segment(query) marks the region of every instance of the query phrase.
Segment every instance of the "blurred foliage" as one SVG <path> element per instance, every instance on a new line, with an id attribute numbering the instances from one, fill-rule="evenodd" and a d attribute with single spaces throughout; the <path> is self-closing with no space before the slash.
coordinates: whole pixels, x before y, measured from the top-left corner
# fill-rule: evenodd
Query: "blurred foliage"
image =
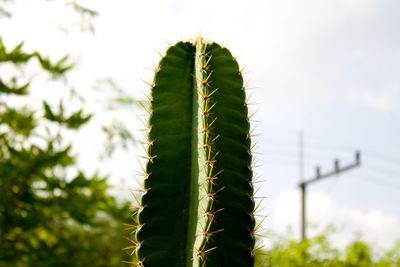
<path id="1" fill-rule="evenodd" d="M 51 108 L 49 104 L 47 102 L 43 102 L 44 109 L 45 113 L 44 117 L 50 121 L 56 122 L 60 124 L 64 124 L 67 127 L 73 129 L 77 129 L 89 121 L 92 116 L 93 115 L 83 115 L 83 110 L 81 109 L 75 112 L 69 116 L 65 116 L 65 114 L 63 102 L 60 102 L 58 108 L 58 113 L 54 112 Z"/>
<path id="2" fill-rule="evenodd" d="M 68 63 L 68 55 L 63 57 L 54 63 L 50 62 L 50 59 L 43 57 L 39 52 L 27 53 L 22 51 L 22 49 L 24 42 L 19 43 L 18 45 L 14 47 L 11 51 L 7 52 L 2 40 L 0 38 L 0 63 L 8 62 L 16 64 L 20 64 L 27 63 L 30 59 L 35 58 L 37 59 L 43 69 L 47 71 L 56 77 L 64 74 L 69 70 L 73 68 L 73 64 Z M 7 86 L 3 84 L 3 86 Z M 23 85 L 26 87 L 27 85 Z"/>
<path id="3" fill-rule="evenodd" d="M 389 250 L 381 252 L 374 251 L 370 245 L 360 239 L 356 239 L 345 247 L 343 251 L 333 246 L 329 238 L 334 231 L 330 228 L 325 231 L 308 240 L 302 241 L 295 240 L 288 237 L 277 236 L 273 239 L 273 243 L 271 248 L 267 250 L 263 249 L 258 250 L 256 256 L 256 266 L 265 267 L 332 267 L 400 267 L 400 242 L 396 244 Z"/>
<path id="4" fill-rule="evenodd" d="M 94 116 L 101 117 L 101 119 L 94 119 L 97 124 L 99 132 L 104 134 L 102 149 L 101 153 L 97 153 L 98 159 L 103 160 L 110 157 L 119 148 L 127 150 L 133 147 L 135 143 L 134 136 L 130 134 L 131 131 L 125 122 L 121 119 L 120 112 L 123 110 L 132 110 L 132 107 L 137 107 L 138 102 L 123 90 L 110 78 L 99 80 L 93 85 L 93 91 L 91 96 L 84 96 L 75 89 L 73 84 L 69 89 L 70 94 L 70 98 L 80 101 L 83 104 L 91 104 L 97 107 L 96 114 L 90 114 L 84 115 L 83 110 L 78 110 L 74 113 L 65 114 L 64 110 L 65 102 L 53 103 L 43 102 L 47 119 L 55 122 L 59 122 L 70 129 L 75 129 L 85 122 L 89 121 Z M 71 55 L 66 55 L 56 60 L 52 60 L 38 51 L 25 52 L 23 48 L 24 41 L 7 50 L 0 34 L 0 64 L 8 65 L 11 64 L 17 68 L 32 61 L 36 63 L 53 78 L 65 76 L 69 71 L 74 69 L 74 63 Z M 67 11 L 72 11 L 76 16 L 75 21 L 64 21 L 60 19 L 60 23 L 56 28 L 63 32 L 68 36 L 78 25 L 78 32 L 93 33 L 95 32 L 93 21 L 98 16 L 98 12 L 85 5 L 81 4 L 79 0 L 34 0 L 38 3 L 56 3 Z M 0 93 L 4 95 L 27 95 L 32 81 L 14 77 L 7 80 L 2 76 L 0 76 Z M 18 0 L 0 0 L 0 20 L 13 20 L 12 11 Z M 53 108 L 57 109 L 58 115 L 56 117 Z M 48 15 L 43 12 L 42 16 Z M 98 98 L 102 95 L 103 99 Z"/>
<path id="5" fill-rule="evenodd" d="M 76 161 L 77 156 L 72 151 L 72 144 L 67 143 L 64 137 L 68 133 L 77 132 L 92 119 L 93 114 L 88 114 L 81 108 L 71 112 L 71 106 L 66 112 L 65 103 L 61 101 L 55 105 L 43 100 L 41 106 L 15 104 L 20 99 L 30 100 L 31 81 L 27 82 L 20 76 L 5 79 L 4 73 L 0 73 L 0 267 L 66 267 L 92 266 L 105 267 L 121 266 L 123 261 L 130 261 L 132 257 L 122 250 L 130 245 L 129 236 L 125 224 L 132 221 L 128 203 L 118 201 L 107 192 L 109 188 L 106 178 L 96 173 L 88 175 L 77 166 Z M 10 49 L 5 48 L 0 35 L 0 67 L 6 64 L 15 68 L 27 65 L 32 60 L 36 60 L 41 73 L 46 73 L 53 79 L 63 79 L 74 66 L 67 55 L 55 61 L 49 59 L 38 52 L 26 52 L 23 48 L 23 42 Z M 77 5 L 73 7 L 87 13 L 82 6 Z M 0 12 L 7 12 L 1 7 Z"/>

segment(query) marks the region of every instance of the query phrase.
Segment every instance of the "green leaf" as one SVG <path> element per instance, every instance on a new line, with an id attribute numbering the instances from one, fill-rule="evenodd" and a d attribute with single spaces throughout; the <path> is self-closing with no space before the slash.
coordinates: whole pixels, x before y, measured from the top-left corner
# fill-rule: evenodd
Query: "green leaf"
<path id="1" fill-rule="evenodd" d="M 38 60 L 41 66 L 44 70 L 46 70 L 55 76 L 60 76 L 64 74 L 68 71 L 72 69 L 74 66 L 74 64 L 69 64 L 65 62 L 69 59 L 68 55 L 67 55 L 63 57 L 55 63 L 53 64 L 48 57 L 47 59 L 37 52 L 34 53 L 34 54 Z"/>
<path id="2" fill-rule="evenodd" d="M 44 109 L 45 113 L 44 116 L 47 120 L 59 123 L 66 126 L 68 128 L 73 129 L 77 129 L 88 122 L 91 118 L 92 118 L 93 114 L 84 115 L 82 109 L 79 110 L 71 114 L 70 116 L 66 116 L 64 113 L 64 109 L 63 102 L 59 102 L 58 111 L 58 113 L 57 113 L 53 111 L 48 103 L 44 101 L 43 104 Z"/>
<path id="3" fill-rule="evenodd" d="M 9 126 L 14 133 L 24 135 L 22 136 L 28 137 L 36 126 L 36 123 L 33 112 L 25 107 L 20 109 L 11 108 L 6 106 L 6 108 L 4 111 L 0 111 L 0 124 L 4 124 Z"/>
<path id="4" fill-rule="evenodd" d="M 0 62 L 11 62 L 17 64 L 25 63 L 29 61 L 34 55 L 35 54 L 26 53 L 22 51 L 23 43 L 24 42 L 19 43 L 12 51 L 8 53 L 6 50 L 1 38 L 0 39 Z"/>
<path id="5" fill-rule="evenodd" d="M 8 94 L 21 95 L 26 95 L 28 94 L 28 90 L 30 83 L 27 83 L 21 86 L 17 86 L 14 84 L 11 86 L 7 86 L 0 78 L 0 93 Z"/>

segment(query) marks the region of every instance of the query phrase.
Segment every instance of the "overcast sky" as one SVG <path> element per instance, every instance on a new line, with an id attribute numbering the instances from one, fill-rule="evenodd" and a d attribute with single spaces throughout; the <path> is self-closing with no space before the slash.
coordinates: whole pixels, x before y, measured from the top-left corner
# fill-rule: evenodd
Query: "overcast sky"
<path id="1" fill-rule="evenodd" d="M 111 1 L 87 1 L 100 15 L 94 22 L 96 32 L 95 36 L 77 33 L 65 34 L 58 29 L 60 25 L 68 26 L 74 15 L 55 1 L 43 2 L 17 0 L 12 19 L 7 22 L 1 20 L 0 29 L 5 42 L 10 45 L 25 39 L 27 48 L 40 50 L 53 55 L 60 55 L 66 52 L 81 56 L 81 63 L 74 78 L 78 88 L 89 88 L 98 77 L 111 77 L 129 94 L 138 97 L 149 88 L 140 80 L 151 78 L 153 73 L 147 69 L 159 60 L 158 52 L 166 51 L 169 43 L 190 39 L 201 32 L 205 37 L 228 47 L 246 70 L 245 76 L 253 88 L 251 102 L 255 103 L 254 110 L 258 110 L 255 116 L 258 148 L 257 162 L 260 166 L 256 170 L 263 181 L 259 194 L 266 197 L 262 213 L 269 216 L 264 223 L 264 228 L 284 232 L 287 225 L 292 225 L 297 236 L 299 231 L 299 195 L 297 184 L 300 180 L 298 165 L 298 132 L 304 131 L 305 177 L 313 177 L 317 163 L 322 166 L 322 173 L 333 168 L 333 159 L 339 157 L 341 164 L 352 163 L 356 149 L 361 150 L 362 166 L 352 171 L 310 186 L 308 213 L 311 222 L 322 226 L 332 223 L 340 227 L 340 232 L 334 236 L 338 246 L 360 232 L 370 243 L 385 247 L 400 238 L 400 164 L 400 30 L 400 2 L 395 0 L 338 0 L 334 1 L 298 0 L 265 1 L 259 0 L 236 1 L 218 0 L 193 1 L 163 0 L 129 1 L 125 0 Z M 107 165 L 114 179 L 125 178 L 128 185 L 136 184 L 131 177 L 136 167 L 134 151 L 128 154 L 120 153 Z M 87 154 L 94 142 L 88 133 L 83 140 Z"/>

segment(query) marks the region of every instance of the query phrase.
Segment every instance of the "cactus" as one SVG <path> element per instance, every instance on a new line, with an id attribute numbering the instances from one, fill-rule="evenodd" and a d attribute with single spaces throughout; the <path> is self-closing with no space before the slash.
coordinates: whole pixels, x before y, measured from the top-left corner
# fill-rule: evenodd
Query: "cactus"
<path id="1" fill-rule="evenodd" d="M 151 102 L 147 141 L 147 163 L 145 167 L 143 190 L 138 213 L 135 248 L 138 266 L 150 267 L 155 266 L 174 267 L 209 266 L 217 267 L 232 266 L 238 267 L 254 265 L 255 226 L 253 188 L 252 180 L 250 128 L 243 79 L 236 60 L 227 49 L 198 37 L 192 42 L 180 42 L 169 48 L 156 69 L 155 77 L 151 86 Z"/>

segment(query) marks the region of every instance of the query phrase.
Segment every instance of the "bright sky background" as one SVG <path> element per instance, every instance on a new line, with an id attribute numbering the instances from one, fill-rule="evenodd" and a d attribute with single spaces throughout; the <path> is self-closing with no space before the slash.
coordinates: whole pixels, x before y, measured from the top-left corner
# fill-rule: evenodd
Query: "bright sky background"
<path id="1" fill-rule="evenodd" d="M 244 1 L 224 0 L 186 1 L 182 0 L 110 1 L 81 1 L 100 13 L 95 22 L 96 36 L 74 32 L 69 35 L 59 31 L 59 25 L 69 25 L 74 15 L 56 1 L 42 2 L 16 0 L 13 19 L 7 22 L 1 21 L 0 28 L 4 41 L 11 46 L 21 40 L 26 40 L 26 47 L 43 51 L 52 55 L 60 55 L 69 52 L 80 57 L 80 64 L 74 77 L 77 89 L 86 90 L 98 78 L 111 77 L 129 94 L 140 98 L 148 86 L 140 80 L 152 78 L 152 72 L 147 69 L 159 60 L 158 52 L 166 51 L 169 43 L 190 39 L 201 32 L 206 38 L 227 46 L 245 68 L 245 76 L 253 88 L 251 102 L 255 102 L 256 120 L 258 173 L 263 181 L 258 195 L 264 196 L 262 215 L 268 215 L 263 227 L 283 233 L 290 224 L 298 237 L 300 213 L 298 184 L 299 178 L 297 140 L 299 131 L 304 131 L 305 177 L 312 177 L 318 164 L 322 166 L 322 172 L 333 168 L 333 158 L 339 158 L 342 164 L 353 162 L 355 149 L 361 150 L 362 165 L 358 169 L 310 186 L 308 198 L 308 215 L 311 222 L 321 225 L 319 229 L 333 222 L 341 230 L 335 236 L 336 245 L 341 245 L 359 233 L 372 244 L 386 248 L 400 237 L 400 95 L 400 2 L 396 0 L 338 0 L 334 1 L 312 0 L 250 0 Z M 137 167 L 135 158 L 136 150 L 128 153 L 121 152 L 106 165 L 115 182 L 123 177 L 129 186 L 136 185 L 132 175 Z M 83 134 L 79 142 L 84 154 L 83 162 L 92 164 L 90 153 L 97 144 L 91 132 Z M 134 129 L 139 127 L 133 113 L 125 117 Z"/>

